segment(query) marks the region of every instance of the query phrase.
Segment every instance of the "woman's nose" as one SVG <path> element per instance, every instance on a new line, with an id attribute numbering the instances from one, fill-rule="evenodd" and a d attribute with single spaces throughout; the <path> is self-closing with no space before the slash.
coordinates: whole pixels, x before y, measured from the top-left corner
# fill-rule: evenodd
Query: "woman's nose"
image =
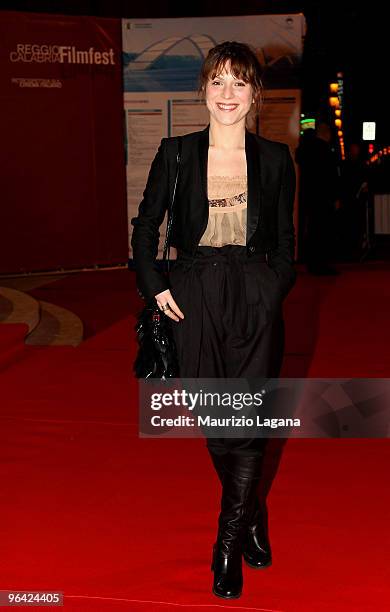
<path id="1" fill-rule="evenodd" d="M 232 86 L 228 85 L 225 85 L 223 88 L 222 96 L 225 98 L 229 98 L 233 97 L 233 90 Z"/>

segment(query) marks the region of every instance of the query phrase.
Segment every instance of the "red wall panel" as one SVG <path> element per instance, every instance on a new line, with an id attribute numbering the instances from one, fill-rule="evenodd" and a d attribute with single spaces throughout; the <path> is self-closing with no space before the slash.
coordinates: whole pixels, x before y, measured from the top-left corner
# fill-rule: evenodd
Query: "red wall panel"
<path id="1" fill-rule="evenodd" d="M 119 19 L 109 19 L 5 12 L 0 14 L 0 115 L 2 125 L 0 155 L 0 272 L 5 273 L 63 268 L 75 268 L 104 264 L 126 263 L 128 255 L 127 235 L 126 187 L 123 130 L 123 116 L 121 23 Z"/>

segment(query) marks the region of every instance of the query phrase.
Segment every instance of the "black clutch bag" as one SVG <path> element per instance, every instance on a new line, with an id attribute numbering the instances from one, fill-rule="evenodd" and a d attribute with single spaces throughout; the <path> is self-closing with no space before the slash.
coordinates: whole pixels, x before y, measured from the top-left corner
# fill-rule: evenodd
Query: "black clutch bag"
<path id="1" fill-rule="evenodd" d="M 176 347 L 173 336 L 171 319 L 161 312 L 154 297 L 146 305 L 139 315 L 135 328 L 138 344 L 138 352 L 133 367 L 136 378 L 154 378 L 165 379 L 179 376 L 179 370 Z M 174 204 L 180 164 L 182 139 L 179 135 L 178 141 L 177 166 L 172 198 L 168 211 L 167 227 L 162 260 L 162 264 L 168 274 L 169 272 L 170 235 L 173 220 Z"/>

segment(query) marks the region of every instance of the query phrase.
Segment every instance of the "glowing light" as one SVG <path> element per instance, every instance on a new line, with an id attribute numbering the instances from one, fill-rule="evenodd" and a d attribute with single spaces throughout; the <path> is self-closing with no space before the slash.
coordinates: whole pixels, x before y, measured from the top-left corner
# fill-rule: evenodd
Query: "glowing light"
<path id="1" fill-rule="evenodd" d="M 376 123 L 374 122 L 363 122 L 363 132 L 362 136 L 363 140 L 370 141 L 375 141 Z"/>

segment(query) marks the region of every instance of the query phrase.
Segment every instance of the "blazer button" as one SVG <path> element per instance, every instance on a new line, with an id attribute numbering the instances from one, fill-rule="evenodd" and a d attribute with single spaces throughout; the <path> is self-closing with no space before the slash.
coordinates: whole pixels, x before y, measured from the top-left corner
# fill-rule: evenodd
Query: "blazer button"
<path id="1" fill-rule="evenodd" d="M 255 246 L 250 246 L 249 249 L 250 252 L 254 252 L 255 250 Z"/>

